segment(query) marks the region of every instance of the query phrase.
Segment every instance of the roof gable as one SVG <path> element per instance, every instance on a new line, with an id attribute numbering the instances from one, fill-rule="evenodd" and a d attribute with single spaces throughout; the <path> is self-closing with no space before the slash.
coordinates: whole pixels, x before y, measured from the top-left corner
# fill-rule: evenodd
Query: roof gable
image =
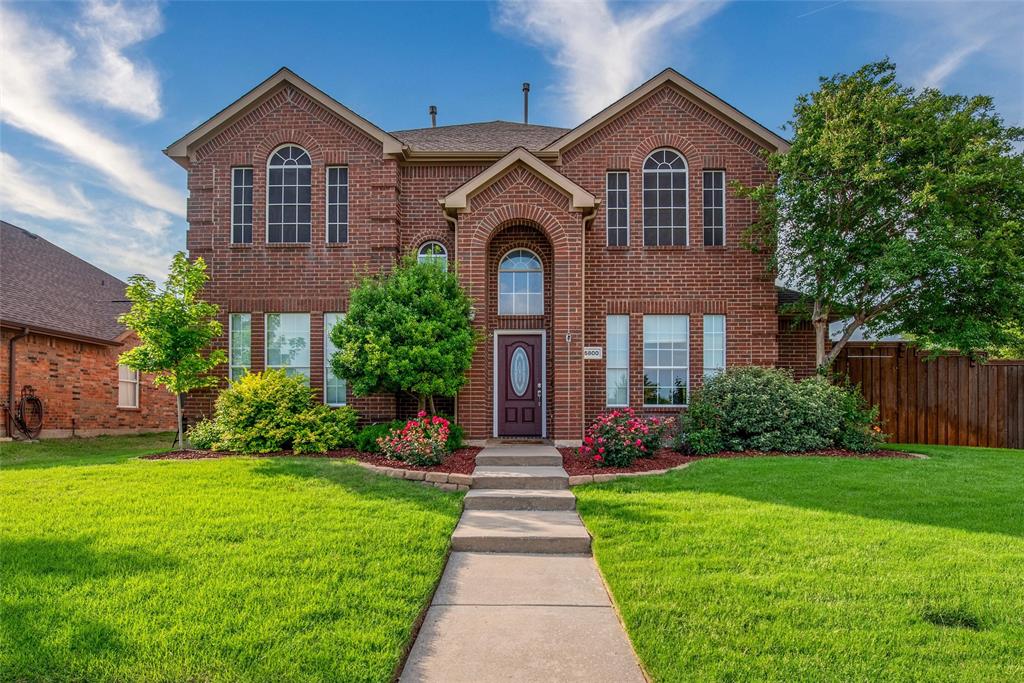
<path id="1" fill-rule="evenodd" d="M 402 154 L 405 144 L 303 79 L 286 67 L 282 67 L 277 72 L 209 119 L 166 148 L 164 153 L 184 167 L 188 168 L 191 152 L 204 142 L 245 114 L 252 106 L 284 84 L 290 85 L 366 134 L 382 143 L 384 154 Z"/>
<path id="2" fill-rule="evenodd" d="M 716 96 L 672 69 L 668 68 L 557 139 L 548 144 L 542 151 L 561 153 L 582 139 L 630 109 L 666 85 L 673 86 L 700 103 L 765 146 L 780 152 L 786 152 L 790 146 L 789 141 L 758 123 Z"/>
<path id="3" fill-rule="evenodd" d="M 444 209 L 448 211 L 464 212 L 469 210 L 471 197 L 504 176 L 507 171 L 517 164 L 522 164 L 547 183 L 571 197 L 573 210 L 593 209 L 599 202 L 592 194 L 541 160 L 523 147 L 517 147 L 482 172 L 465 183 L 440 201 Z"/>

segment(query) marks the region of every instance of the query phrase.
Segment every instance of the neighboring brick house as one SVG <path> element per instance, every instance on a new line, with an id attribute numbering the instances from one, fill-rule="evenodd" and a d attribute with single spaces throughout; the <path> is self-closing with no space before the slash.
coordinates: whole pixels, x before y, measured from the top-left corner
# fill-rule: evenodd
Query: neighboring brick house
<path id="1" fill-rule="evenodd" d="M 118 355 L 135 343 L 134 336 L 116 321 L 129 306 L 125 299 L 125 283 L 73 255 L 37 235 L 0 220 L 0 382 L 4 403 L 20 399 L 23 387 L 31 386 L 44 405 L 43 437 L 85 436 L 175 429 L 176 420 L 173 397 L 162 388 L 153 387 L 151 378 L 118 366 Z M 0 428 L 6 436 L 9 428 L 6 411 Z"/>
<path id="2" fill-rule="evenodd" d="M 752 203 L 735 195 L 728 183 L 756 184 L 769 179 L 763 153 L 788 148 L 788 142 L 669 68 L 576 128 L 566 129 L 499 121 L 386 132 L 284 68 L 164 151 L 189 172 L 188 253 L 206 260 L 211 278 L 206 297 L 221 306 L 233 373 L 282 366 L 305 374 L 328 403 L 353 405 L 368 419 L 390 418 L 407 410 L 408 403 L 393 396 L 352 397 L 326 367 L 331 348 L 324 329 L 346 310 L 349 290 L 358 274 L 387 269 L 406 253 L 458 263 L 459 274 L 475 305 L 473 320 L 482 335 L 466 385 L 452 407 L 469 437 L 526 436 L 578 444 L 586 423 L 609 406 L 627 405 L 651 413 L 676 414 L 705 375 L 738 364 L 806 366 L 806 340 L 780 323 L 777 291 L 763 257 L 741 247 L 739 236 L 755 215 Z M 186 408 L 191 417 L 211 412 L 214 392 L 190 395 Z"/>

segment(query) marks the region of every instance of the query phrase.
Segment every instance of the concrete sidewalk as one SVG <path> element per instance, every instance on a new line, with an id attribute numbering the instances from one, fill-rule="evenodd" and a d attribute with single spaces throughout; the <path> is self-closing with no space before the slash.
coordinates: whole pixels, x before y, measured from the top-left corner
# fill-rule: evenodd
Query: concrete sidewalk
<path id="1" fill-rule="evenodd" d="M 463 516 L 454 534 L 452 555 L 400 678 L 402 682 L 573 681 L 643 682 L 644 678 L 590 553 L 590 537 L 575 511 L 575 503 L 558 452 L 549 446 L 490 446 L 477 455 L 477 469 Z"/>

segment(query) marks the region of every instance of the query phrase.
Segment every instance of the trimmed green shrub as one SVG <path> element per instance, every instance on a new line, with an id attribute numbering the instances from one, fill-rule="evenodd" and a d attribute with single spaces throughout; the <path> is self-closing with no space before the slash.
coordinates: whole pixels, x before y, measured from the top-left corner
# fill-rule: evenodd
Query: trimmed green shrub
<path id="1" fill-rule="evenodd" d="M 294 453 L 319 453 L 351 446 L 355 436 L 356 412 L 349 407 L 332 408 L 325 405 L 316 405 L 306 411 L 293 416 L 291 446 Z"/>
<path id="2" fill-rule="evenodd" d="M 463 447 L 465 443 L 464 434 L 464 429 L 461 425 L 450 423 L 447 445 L 447 449 L 450 453 Z"/>
<path id="3" fill-rule="evenodd" d="M 287 376 L 283 370 L 268 370 L 261 373 L 246 373 L 220 393 L 216 403 L 216 419 L 222 431 L 221 437 L 216 444 L 217 449 L 245 453 L 265 453 L 285 449 L 290 445 L 295 416 L 308 410 L 312 405 L 312 391 L 299 376 Z"/>
<path id="4" fill-rule="evenodd" d="M 187 432 L 187 438 L 192 448 L 204 450 L 212 449 L 215 443 L 220 439 L 221 433 L 220 427 L 215 420 L 207 419 L 202 419 L 194 424 Z"/>
<path id="5" fill-rule="evenodd" d="M 692 400 L 690 409 L 680 416 L 680 427 L 676 437 L 676 444 L 677 450 L 694 455 L 709 455 L 722 450 L 722 414 L 720 410 L 710 403 L 703 401 L 695 394 Z"/>
<path id="6" fill-rule="evenodd" d="M 402 420 L 395 420 L 390 422 L 375 423 L 369 424 L 361 428 L 356 434 L 354 442 L 354 447 L 361 452 L 376 453 L 380 453 L 380 448 L 378 444 L 379 439 L 386 436 L 394 429 L 400 429 L 405 426 L 406 421 Z"/>

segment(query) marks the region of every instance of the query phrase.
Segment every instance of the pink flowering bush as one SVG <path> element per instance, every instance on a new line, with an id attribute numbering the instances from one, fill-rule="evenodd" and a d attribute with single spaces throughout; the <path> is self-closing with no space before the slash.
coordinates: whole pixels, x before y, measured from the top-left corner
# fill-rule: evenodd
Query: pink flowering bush
<path id="1" fill-rule="evenodd" d="M 595 465 L 602 467 L 629 467 L 637 457 L 652 457 L 661 446 L 666 429 L 670 426 L 672 418 L 660 419 L 656 417 L 648 418 L 637 414 L 630 408 L 613 410 L 598 417 L 587 429 L 580 452 L 585 457 L 592 459 Z"/>
<path id="2" fill-rule="evenodd" d="M 395 428 L 387 435 L 379 438 L 377 442 L 381 453 L 388 458 L 403 461 L 413 465 L 428 466 L 440 464 L 448 452 L 448 445 L 450 430 L 449 420 L 439 416 L 428 416 L 426 412 L 420 411 L 415 419 L 409 420 L 404 426 Z"/>

